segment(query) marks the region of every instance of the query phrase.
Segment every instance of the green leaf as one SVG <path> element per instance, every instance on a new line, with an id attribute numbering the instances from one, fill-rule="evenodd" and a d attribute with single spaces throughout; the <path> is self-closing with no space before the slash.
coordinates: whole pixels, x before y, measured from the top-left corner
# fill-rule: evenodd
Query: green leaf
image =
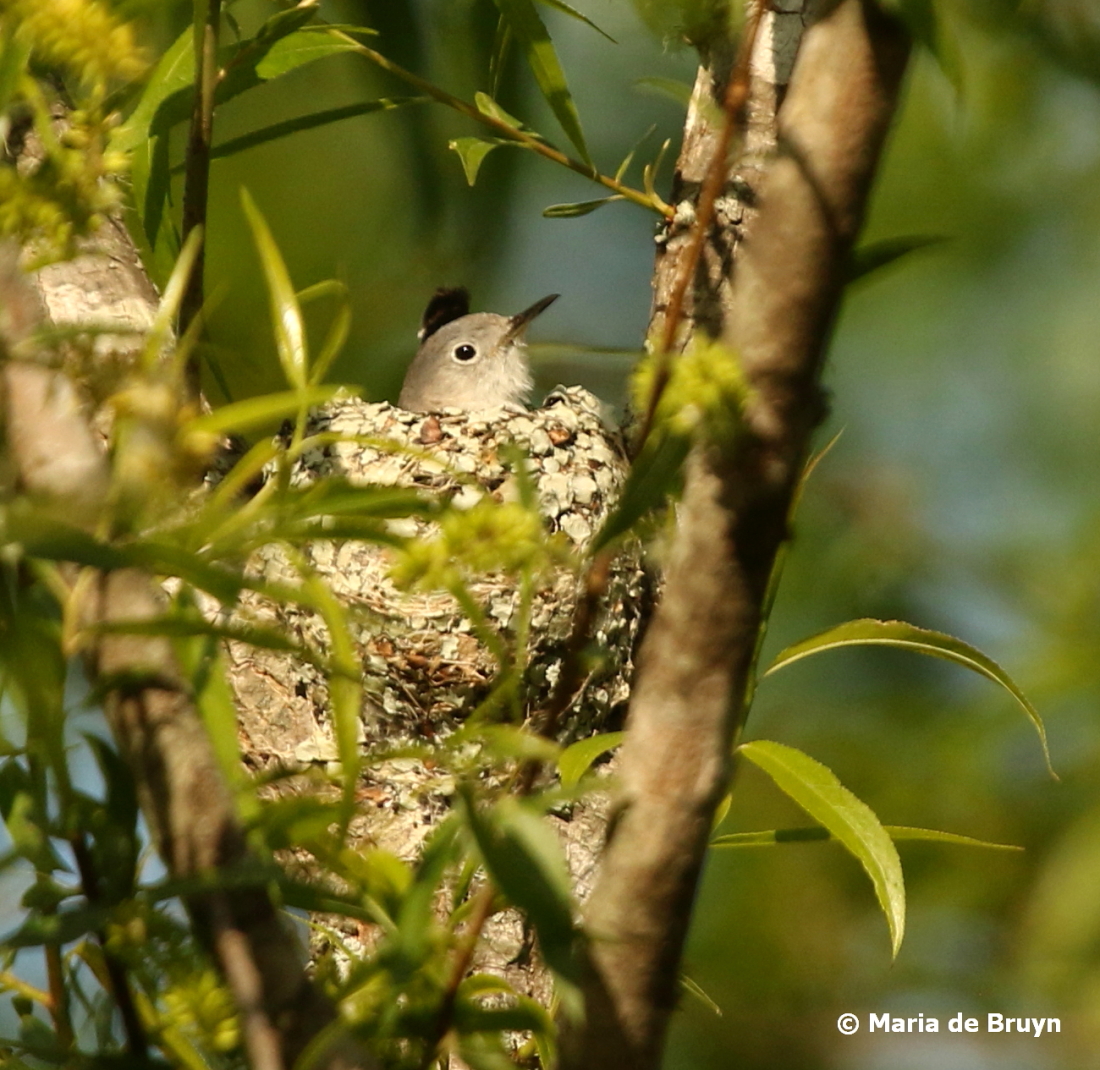
<path id="1" fill-rule="evenodd" d="M 494 0 L 506 19 L 516 40 L 524 51 L 539 88 L 563 129 L 586 163 L 592 162 L 585 140 L 578 113 L 551 39 L 534 5 L 533 0 Z"/>
<path id="2" fill-rule="evenodd" d="M 724 834 L 713 839 L 709 846 L 716 848 L 730 848 L 768 846 L 783 843 L 828 841 L 837 839 L 825 828 L 814 826 L 808 827 Z M 885 830 L 895 842 L 914 840 L 937 842 L 953 845 L 1012 851 L 1023 851 L 1023 847 L 986 841 L 962 835 L 933 830 L 903 826 L 883 825 Z"/>
<path id="3" fill-rule="evenodd" d="M 914 827 L 886 825 L 885 829 L 894 841 L 927 841 L 969 847 L 1010 851 L 1024 851 L 1024 847 L 1017 845 L 1003 844 L 990 841 L 986 841 L 963 835 Z"/>
<path id="4" fill-rule="evenodd" d="M 714 1013 L 717 1017 L 722 1017 L 722 1009 L 693 979 L 683 974 L 680 979 L 681 988 Z"/>
<path id="5" fill-rule="evenodd" d="M 525 913 L 537 931 L 541 951 L 548 966 L 567 981 L 578 982 L 578 969 L 573 950 L 576 933 L 573 922 L 572 886 L 560 844 L 552 828 L 520 799 L 506 796 L 490 809 L 481 810 L 465 789 L 458 797 L 490 877 L 506 898 Z"/>
<path id="6" fill-rule="evenodd" d="M 36 914 L 29 916 L 16 931 L 3 937 L 5 946 L 14 949 L 45 945 L 63 945 L 71 942 L 90 932 L 102 930 L 110 920 L 111 910 L 105 906 L 65 911 L 47 915 Z"/>
<path id="7" fill-rule="evenodd" d="M 857 859 L 870 877 L 890 931 L 893 957 L 897 955 L 904 935 L 905 919 L 904 881 L 900 861 L 892 840 L 873 811 L 846 788 L 827 767 L 794 748 L 771 741 L 758 740 L 742 744 L 737 749 L 738 753 L 768 774 L 779 788 L 838 839 Z"/>
<path id="8" fill-rule="evenodd" d="M 172 645 L 178 661 L 189 682 L 195 705 L 211 743 L 218 766 L 226 783 L 234 790 L 241 819 L 247 822 L 253 820 L 260 810 L 258 800 L 246 789 L 249 782 L 242 765 L 237 724 L 237 710 L 229 680 L 229 668 L 222 643 L 211 635 L 196 635 L 178 638 Z M 187 624 L 187 612 L 184 606 L 180 620 Z"/>
<path id="9" fill-rule="evenodd" d="M 693 90 L 691 84 L 676 79 L 660 77 L 642 77 L 633 83 L 636 88 L 642 89 L 671 100 L 687 109 L 690 102 Z"/>
<path id="10" fill-rule="evenodd" d="M 157 114 L 164 104 L 177 94 L 186 93 L 192 86 L 195 74 L 192 30 L 190 26 L 179 35 L 154 68 L 133 112 L 114 132 L 111 143 L 113 150 L 130 151 L 147 141 L 152 131 Z M 176 121 L 182 121 L 190 113 L 190 101 L 178 98 L 171 110 Z"/>
<path id="11" fill-rule="evenodd" d="M 882 268 L 894 263 L 913 252 L 939 245 L 949 240 L 943 236 L 930 236 L 912 235 L 886 239 L 861 246 L 852 252 L 848 268 L 846 281 L 849 285 L 866 277 Z"/>
<path id="12" fill-rule="evenodd" d="M 12 509 L 6 514 L 5 541 L 19 543 L 28 556 L 51 560 L 70 561 L 104 570 L 124 567 L 128 562 L 125 555 L 113 547 L 99 541 L 80 528 L 36 512 Z"/>
<path id="13" fill-rule="evenodd" d="M 562 0 L 538 0 L 542 3 L 586 24 L 604 37 L 613 44 L 618 44 L 615 40 L 589 18 Z"/>
<path id="14" fill-rule="evenodd" d="M 547 207 L 543 210 L 542 215 L 548 218 L 572 218 L 586 215 L 611 202 L 625 199 L 619 195 L 614 195 L 584 202 L 554 204 Z"/>
<path id="15" fill-rule="evenodd" d="M 493 97 L 481 91 L 476 91 L 474 98 L 476 107 L 481 113 L 497 120 L 509 126 L 519 130 L 531 131 L 522 121 L 507 111 L 497 103 Z"/>
<path id="16" fill-rule="evenodd" d="M 242 187 L 241 200 L 261 262 L 268 290 L 278 356 L 288 383 L 300 395 L 306 389 L 309 362 L 304 326 L 299 305 L 287 268 L 272 234 L 265 220 L 248 191 Z"/>
<path id="17" fill-rule="evenodd" d="M 251 148 L 277 140 L 296 133 L 317 128 L 346 119 L 398 108 L 406 105 L 428 101 L 429 97 L 396 97 L 378 99 L 324 110 L 271 124 L 214 146 L 211 152 L 211 159 L 226 158 Z M 183 171 L 183 164 L 177 164 L 173 169 L 173 173 Z"/>
<path id="18" fill-rule="evenodd" d="M 500 139 L 489 139 L 469 136 L 454 139 L 449 142 L 448 147 L 457 153 L 461 161 L 468 185 L 473 186 L 475 182 L 482 163 L 487 155 L 498 146 L 509 144 L 508 140 Z"/>
<path id="19" fill-rule="evenodd" d="M 244 433 L 262 428 L 297 412 L 304 402 L 307 406 L 320 405 L 334 397 L 340 388 L 334 385 L 307 387 L 304 391 L 286 392 L 264 395 L 229 404 L 194 419 L 188 425 L 188 429 L 197 434 L 209 434 Z"/>
<path id="20" fill-rule="evenodd" d="M 573 743 L 562 752 L 558 760 L 558 768 L 563 787 L 571 787 L 577 784 L 598 757 L 620 745 L 625 737 L 625 732 L 619 731 L 592 736 Z"/>
<path id="21" fill-rule="evenodd" d="M 768 675 L 786 666 L 813 654 L 849 646 L 878 645 L 904 649 L 958 663 L 1000 685 L 1014 698 L 1032 722 L 1040 739 L 1045 762 L 1051 777 L 1058 779 L 1051 765 L 1044 722 L 1036 709 L 1005 670 L 978 649 L 951 635 L 918 627 L 903 621 L 886 621 L 864 618 L 846 622 L 786 648 L 775 659 L 764 675 Z"/>
<path id="22" fill-rule="evenodd" d="M 0 114 L 6 114 L 9 106 L 27 69 L 31 53 L 30 44 L 19 35 L 6 33 L 0 41 Z"/>
<path id="23" fill-rule="evenodd" d="M 927 49 L 936 61 L 942 72 L 957 92 L 962 93 L 964 78 L 958 39 L 953 29 L 948 27 L 948 10 L 936 0 L 883 0 L 883 7 L 901 19 L 915 40 Z"/>
<path id="24" fill-rule="evenodd" d="M 307 27 L 282 38 L 269 48 L 263 58 L 255 66 L 256 75 L 263 81 L 269 81 L 300 67 L 332 55 L 355 51 L 358 46 L 354 41 L 345 40 L 328 33 L 328 27 Z"/>
<path id="25" fill-rule="evenodd" d="M 690 438 L 670 433 L 651 437 L 632 466 L 618 504 L 594 538 L 589 553 L 595 554 L 629 531 L 644 516 L 652 510 L 663 505 L 678 485 L 681 468 L 690 448 Z"/>

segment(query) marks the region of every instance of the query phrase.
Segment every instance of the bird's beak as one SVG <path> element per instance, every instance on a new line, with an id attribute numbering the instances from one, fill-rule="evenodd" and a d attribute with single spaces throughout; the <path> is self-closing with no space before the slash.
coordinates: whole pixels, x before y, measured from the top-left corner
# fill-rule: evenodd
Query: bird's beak
<path id="1" fill-rule="evenodd" d="M 511 318 L 509 328 L 505 338 L 505 342 L 510 342 L 523 334 L 529 323 L 541 313 L 561 295 L 551 294 L 538 301 L 528 308 Z"/>

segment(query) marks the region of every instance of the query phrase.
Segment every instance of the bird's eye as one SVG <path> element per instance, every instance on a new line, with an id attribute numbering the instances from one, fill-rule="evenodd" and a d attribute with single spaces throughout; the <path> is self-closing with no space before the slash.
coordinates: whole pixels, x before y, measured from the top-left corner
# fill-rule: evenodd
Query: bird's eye
<path id="1" fill-rule="evenodd" d="M 456 346 L 453 352 L 453 357 L 458 361 L 464 363 L 471 361 L 477 356 L 477 350 L 475 346 L 467 343 Z"/>

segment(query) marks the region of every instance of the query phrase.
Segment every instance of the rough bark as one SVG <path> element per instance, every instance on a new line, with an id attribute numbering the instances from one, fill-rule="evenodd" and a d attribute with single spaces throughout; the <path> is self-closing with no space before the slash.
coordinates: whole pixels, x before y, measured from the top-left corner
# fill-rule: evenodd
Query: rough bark
<path id="1" fill-rule="evenodd" d="M 243 836 L 207 735 L 190 700 L 169 643 L 161 638 L 105 635 L 90 651 L 91 674 L 107 688 L 104 708 L 113 733 L 134 774 L 146 818 L 163 859 L 175 878 L 197 877 L 250 864 Z M 92 531 L 97 525 L 110 482 L 109 464 L 99 438 L 90 426 L 83 397 L 65 373 L 40 361 L 40 354 L 27 350 L 29 332 L 38 324 L 50 282 L 40 278 L 36 295 L 20 276 L 9 253 L 0 276 L 0 307 L 4 308 L 0 346 L 0 398 L 6 442 L 8 488 Z M 248 1050 L 255 1066 L 270 1070 L 292 1065 L 311 1040 L 336 1021 L 336 1009 L 310 985 L 296 936 L 286 927 L 262 888 L 198 894 L 186 898 L 200 939 L 208 945 L 239 1003 Z M 163 595 L 151 576 L 133 569 L 98 574 L 82 607 L 86 624 L 155 618 L 163 611 Z M 374 1065 L 356 1046 L 337 1038 L 319 1064 L 337 1070 Z M 77 270 L 94 294 L 95 259 Z M 98 261 L 106 273 L 102 289 L 114 287 L 109 254 Z"/>
<path id="2" fill-rule="evenodd" d="M 592 939 L 584 1024 L 566 1032 L 563 1065 L 567 1070 L 614 1065 L 656 1067 L 678 990 L 678 968 L 715 805 L 727 788 L 731 748 L 739 730 L 768 583 L 777 552 L 786 538 L 790 500 L 823 407 L 818 377 L 841 292 L 847 257 L 860 225 L 875 165 L 891 121 L 908 53 L 907 35 L 870 0 L 842 0 L 810 15 L 788 89 L 779 109 L 776 150 L 751 179 L 733 167 L 730 181 L 745 180 L 743 235 L 736 233 L 736 209 L 717 221 L 704 268 L 696 274 L 696 313 L 700 327 L 739 351 L 752 393 L 737 446 L 697 446 L 689 460 L 679 522 L 662 598 L 642 648 L 619 770 L 622 788 L 601 872 L 585 913 Z M 667 271 L 675 271 L 674 260 L 658 263 L 657 312 Z M 687 153 L 707 139 L 699 133 L 689 138 Z"/>

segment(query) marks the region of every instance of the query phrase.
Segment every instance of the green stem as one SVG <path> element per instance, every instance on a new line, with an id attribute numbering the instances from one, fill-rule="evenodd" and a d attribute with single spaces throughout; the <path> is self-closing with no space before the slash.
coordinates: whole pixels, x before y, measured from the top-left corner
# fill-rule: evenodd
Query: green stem
<path id="1" fill-rule="evenodd" d="M 195 227 L 205 227 L 207 210 L 215 96 L 218 79 L 217 54 L 222 0 L 196 0 L 193 20 L 195 44 L 195 94 L 186 153 L 182 216 L 182 235 L 184 242 Z M 204 271 L 204 249 L 200 248 L 181 303 L 179 329 L 181 334 L 186 333 L 193 322 L 201 316 L 204 299 L 203 279 Z M 201 392 L 201 367 L 196 348 L 188 358 L 185 377 L 188 394 L 196 400 Z"/>
<path id="2" fill-rule="evenodd" d="M 389 73 L 415 87 L 430 97 L 488 128 L 501 137 L 516 143 L 607 188 L 627 200 L 670 218 L 674 210 L 650 194 L 625 185 L 613 177 L 603 174 L 595 167 L 568 156 L 539 137 L 513 126 L 502 120 L 482 112 L 476 106 L 453 95 L 393 62 L 383 55 L 335 29 L 332 34 L 353 45 L 356 51 Z"/>

